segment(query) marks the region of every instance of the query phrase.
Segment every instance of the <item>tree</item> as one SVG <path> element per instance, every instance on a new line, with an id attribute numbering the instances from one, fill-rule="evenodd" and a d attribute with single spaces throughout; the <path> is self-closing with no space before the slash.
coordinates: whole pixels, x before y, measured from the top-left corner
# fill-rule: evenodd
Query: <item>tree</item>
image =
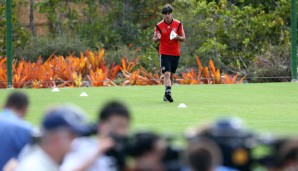
<path id="1" fill-rule="evenodd" d="M 217 66 L 220 66 L 221 68 L 231 72 L 238 72 L 243 69 L 247 71 L 248 67 L 253 64 L 257 54 L 264 52 L 272 45 L 284 45 L 289 43 L 289 25 L 288 21 L 289 17 L 289 9 L 290 2 L 283 0 L 276 0 L 274 8 L 266 12 L 267 7 L 262 4 L 255 4 L 241 1 L 236 5 L 226 0 L 221 0 L 217 2 L 211 2 L 204 0 L 199 1 L 194 0 L 186 2 L 180 2 L 180 6 L 183 4 L 192 8 L 185 7 L 190 11 L 180 11 L 184 15 L 179 16 L 184 22 L 187 37 L 186 50 L 191 56 L 199 55 L 202 59 L 206 61 L 210 58 L 213 58 Z"/>

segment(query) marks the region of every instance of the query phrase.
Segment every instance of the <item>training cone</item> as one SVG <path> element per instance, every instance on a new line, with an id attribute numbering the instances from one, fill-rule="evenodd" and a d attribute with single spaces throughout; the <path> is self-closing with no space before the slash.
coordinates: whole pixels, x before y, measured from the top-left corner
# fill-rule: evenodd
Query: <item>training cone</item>
<path id="1" fill-rule="evenodd" d="M 85 97 L 89 95 L 85 92 L 83 92 L 79 95 L 82 97 Z"/>
<path id="2" fill-rule="evenodd" d="M 55 88 L 52 89 L 52 92 L 59 92 L 60 90 L 59 89 L 55 87 Z"/>
<path id="3" fill-rule="evenodd" d="M 178 106 L 178 108 L 187 108 L 187 107 L 184 103 L 180 103 Z"/>

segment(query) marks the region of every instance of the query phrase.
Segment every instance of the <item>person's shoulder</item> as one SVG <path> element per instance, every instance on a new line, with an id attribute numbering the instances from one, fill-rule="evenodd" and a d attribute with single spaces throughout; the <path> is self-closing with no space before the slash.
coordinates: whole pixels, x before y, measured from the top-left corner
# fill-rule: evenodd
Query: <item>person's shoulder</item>
<path id="1" fill-rule="evenodd" d="M 177 23 L 182 23 L 177 19 L 173 19 L 173 21 Z"/>
<path id="2" fill-rule="evenodd" d="M 18 167 L 16 167 L 20 169 L 19 170 L 29 171 L 58 171 L 58 165 L 49 155 L 49 154 L 44 151 L 40 146 L 36 145 L 29 154 L 23 157 L 24 158 L 20 160 L 20 163 Z M 18 169 L 16 169 L 17 171 L 18 171 Z"/>
<path id="3" fill-rule="evenodd" d="M 164 23 L 164 20 L 162 20 L 158 22 L 157 25 L 161 25 L 160 24 Z"/>
<path id="4" fill-rule="evenodd" d="M 27 136 L 27 135 L 31 135 L 32 131 L 32 129 L 28 123 L 28 125 L 24 123 L 17 121 L 8 120 L 2 119 L 4 120 L 0 120 L 0 128 L 2 131 L 6 130 L 8 134 L 9 133 L 17 135 L 21 135 L 23 134 Z"/>
<path id="5" fill-rule="evenodd" d="M 92 137 L 79 137 L 81 138 L 76 138 L 73 142 L 71 146 L 71 150 L 70 154 L 80 154 L 80 155 L 93 153 L 95 148 L 98 146 L 98 143 L 96 139 Z"/>
<path id="6" fill-rule="evenodd" d="M 28 171 L 28 170 L 32 171 L 36 171 L 40 169 L 41 169 L 40 163 L 41 164 L 40 160 L 40 156 L 38 154 L 37 156 L 35 152 L 32 152 L 32 154 L 28 154 L 26 157 L 21 160 L 16 169 L 16 171 Z"/>
<path id="7" fill-rule="evenodd" d="M 12 126 L 16 126 L 15 127 L 27 129 L 27 130 L 32 131 L 33 127 L 30 123 L 14 115 L 13 112 L 7 109 L 0 112 L 0 121 L 4 122 Z"/>
<path id="8" fill-rule="evenodd" d="M 236 169 L 223 166 L 220 166 L 216 168 L 215 171 L 239 171 Z"/>
<path id="9" fill-rule="evenodd" d="M 78 146 L 78 147 L 80 146 L 84 146 L 82 147 L 87 146 L 92 146 L 97 145 L 97 141 L 96 138 L 90 137 L 78 137 L 80 138 L 76 138 L 73 142 L 73 145 Z"/>
<path id="10" fill-rule="evenodd" d="M 34 128 L 30 123 L 24 120 L 19 120 L 18 125 L 19 123 L 19 126 L 29 131 L 30 132 L 32 132 Z"/>
<path id="11" fill-rule="evenodd" d="M 73 170 L 75 167 L 82 164 L 88 160 L 90 156 L 92 156 L 96 153 L 96 149 L 98 144 L 96 139 L 91 137 L 79 137 L 81 138 L 76 138 L 73 142 L 71 146 L 71 150 L 64 158 L 62 165 L 60 166 L 60 170 L 63 171 Z"/>
<path id="12" fill-rule="evenodd" d="M 26 162 L 23 162 L 19 163 L 15 170 L 16 171 L 29 171 L 27 170 L 34 171 L 38 171 L 38 169 L 41 169 L 36 165 L 38 164 L 34 163 L 30 162 L 31 163 Z"/>

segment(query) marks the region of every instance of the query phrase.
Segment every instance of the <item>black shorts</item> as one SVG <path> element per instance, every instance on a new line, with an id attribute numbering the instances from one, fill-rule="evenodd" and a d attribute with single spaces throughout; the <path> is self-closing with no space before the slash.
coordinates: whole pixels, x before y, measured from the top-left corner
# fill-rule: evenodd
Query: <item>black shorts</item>
<path id="1" fill-rule="evenodd" d="M 175 73 L 178 66 L 180 56 L 176 56 L 164 55 L 162 53 L 161 58 L 161 67 L 162 73 L 168 72 Z"/>

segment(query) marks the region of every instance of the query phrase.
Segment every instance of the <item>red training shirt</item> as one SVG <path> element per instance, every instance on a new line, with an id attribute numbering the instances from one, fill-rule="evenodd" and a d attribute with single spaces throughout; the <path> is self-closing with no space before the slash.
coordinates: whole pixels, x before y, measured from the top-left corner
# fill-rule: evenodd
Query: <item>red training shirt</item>
<path id="1" fill-rule="evenodd" d="M 161 35 L 160 43 L 159 48 L 159 53 L 164 55 L 179 56 L 180 56 L 180 45 L 179 41 L 175 39 L 171 40 L 170 39 L 170 34 L 172 30 L 178 34 L 178 36 L 181 36 L 183 27 L 180 21 L 176 20 L 177 19 L 172 19 L 172 23 L 168 24 L 163 20 L 159 22 L 156 26 L 155 30 L 156 34 L 158 31 Z"/>

